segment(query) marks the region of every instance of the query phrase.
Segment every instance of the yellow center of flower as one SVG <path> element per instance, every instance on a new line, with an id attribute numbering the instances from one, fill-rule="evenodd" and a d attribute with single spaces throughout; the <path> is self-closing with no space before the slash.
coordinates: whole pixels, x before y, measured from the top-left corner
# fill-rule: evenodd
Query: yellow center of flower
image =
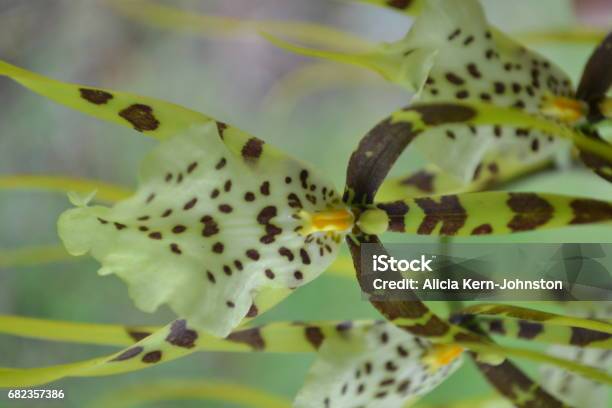
<path id="1" fill-rule="evenodd" d="M 543 105 L 541 109 L 542 113 L 560 120 L 566 122 L 573 124 L 578 122 L 584 118 L 588 109 L 584 102 L 571 98 L 560 96 L 552 96 Z"/>
<path id="2" fill-rule="evenodd" d="M 348 231 L 354 226 L 354 215 L 348 208 L 342 208 L 317 212 L 313 214 L 304 211 L 300 213 L 300 218 L 304 219 L 304 226 L 300 232 L 305 235 L 317 232 L 343 232 Z"/>
<path id="3" fill-rule="evenodd" d="M 434 371 L 451 363 L 456 359 L 464 352 L 464 348 L 458 345 L 454 344 L 435 344 L 430 353 L 425 357 L 425 361 Z"/>

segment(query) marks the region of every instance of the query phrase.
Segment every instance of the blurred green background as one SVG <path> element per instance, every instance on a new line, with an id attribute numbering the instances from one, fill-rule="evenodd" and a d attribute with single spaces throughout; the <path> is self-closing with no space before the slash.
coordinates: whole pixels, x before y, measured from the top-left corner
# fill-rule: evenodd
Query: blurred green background
<path id="1" fill-rule="evenodd" d="M 408 103 L 410 95 L 369 73 L 361 72 L 364 81 L 337 87 L 329 86 L 299 95 L 269 96 L 277 80 L 310 61 L 278 49 L 253 35 L 240 38 L 205 38 L 190 32 L 161 29 L 130 21 L 99 0 L 0 0 L 0 59 L 64 81 L 103 86 L 176 102 L 236 125 L 302 159 L 313 163 L 342 187 L 346 162 L 361 136 L 388 113 Z M 155 143 L 132 131 L 83 116 L 33 94 L 6 79 L 0 79 L 0 174 L 30 173 L 92 178 L 134 187 L 139 162 Z M 81 322 L 118 323 L 131 325 L 166 324 L 174 316 L 165 308 L 152 315 L 137 311 L 128 297 L 126 288 L 116 277 L 97 277 L 97 263 L 86 258 L 67 262 L 16 268 L 0 268 L 0 313 Z M 121 388 L 162 379 L 202 379 L 223 380 L 248 385 L 291 399 L 300 387 L 313 355 L 201 353 L 142 371 L 110 377 L 66 379 L 40 388 L 63 389 L 67 396 L 62 402 L 9 402 L 3 390 L 0 396 L 0 406 L 28 407 L 47 406 L 82 407 Z M 410 18 L 365 5 L 330 1 L 233 0 L 165 2 L 187 10 L 255 19 L 291 19 L 323 23 L 353 32 L 375 41 L 398 40 L 412 24 Z M 66 196 L 51 193 L 0 191 L 0 247 L 7 249 L 58 243 L 55 224 L 58 215 L 69 206 Z M 262 317 L 260 321 L 377 318 L 376 312 L 362 299 L 354 280 L 323 275 Z M 508 32 L 554 29 L 598 22 L 604 12 L 610 17 L 612 2 L 583 2 L 579 7 L 569 0 L 515 1 L 484 1 L 490 20 Z M 34 367 L 75 361 L 113 352 L 110 348 L 48 342 L 0 336 L 0 367 Z M 612 199 L 610 186 L 582 169 L 551 172 L 511 186 L 515 189 L 567 193 Z M 461 371 L 426 398 L 424 402 L 441 403 L 491 393 L 471 364 L 465 364 Z M 557 62 L 576 79 L 594 44 L 537 43 L 533 46 Z M 609 227 L 589 227 L 523 235 L 502 241 L 612 242 Z M 394 168 L 394 174 L 405 173 L 421 164 L 419 157 L 409 151 Z M 227 407 L 217 402 L 185 401 L 157 403 L 150 406 L 194 407 Z M 385 237 L 386 241 L 417 242 L 416 237 Z M 337 65 L 337 69 L 358 76 L 360 69 Z M 527 365 L 529 371 L 537 375 L 537 368 Z"/>

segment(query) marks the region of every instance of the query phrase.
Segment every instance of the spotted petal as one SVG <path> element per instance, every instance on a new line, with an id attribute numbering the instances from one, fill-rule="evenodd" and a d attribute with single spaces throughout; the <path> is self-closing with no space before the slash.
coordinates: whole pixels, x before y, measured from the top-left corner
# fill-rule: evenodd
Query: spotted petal
<path id="1" fill-rule="evenodd" d="M 550 61 L 515 42 L 489 24 L 478 1 L 431 0 L 425 3 L 422 14 L 418 16 L 406 37 L 398 42 L 380 46 L 378 50 L 369 54 L 351 55 L 304 49 L 276 41 L 277 44 L 299 53 L 363 66 L 380 73 L 387 79 L 417 93 L 413 101 L 420 103 L 452 101 L 480 102 L 570 121 L 577 120 L 581 107 L 578 102 L 570 107 L 557 105 L 558 98 L 569 98 L 573 96 L 572 86 L 568 77 Z M 551 138 L 542 131 L 527 132 L 505 124 L 503 118 L 494 126 L 472 127 L 461 124 L 442 126 L 426 138 L 417 139 L 414 144 L 431 162 L 465 182 L 471 181 L 483 158 L 489 153 L 502 151 L 526 164 L 530 164 L 548 159 L 568 143 Z"/>
<path id="2" fill-rule="evenodd" d="M 445 0 L 429 2 L 402 43 L 409 49 L 431 48 L 438 50 L 428 78 L 418 98 L 419 102 L 428 102 L 444 100 L 461 100 L 490 103 L 502 107 L 511 107 L 535 114 L 540 114 L 543 106 L 550 105 L 556 96 L 572 97 L 571 81 L 561 70 L 548 60 L 515 42 L 488 24 L 480 4 L 475 0 L 457 2 Z M 471 128 L 467 126 L 453 125 L 439 129 L 431 137 L 415 141 L 415 146 L 423 152 L 430 161 L 466 181 L 471 179 L 484 155 L 488 152 L 498 150 L 512 153 L 526 163 L 533 163 L 550 156 L 563 143 L 549 138 L 541 132 L 532 132 L 524 135 L 511 128 L 506 128 L 502 122 L 496 127 Z M 439 155 L 441 146 L 445 146 L 445 155 Z"/>
<path id="3" fill-rule="evenodd" d="M 89 252 L 102 263 L 100 274 L 116 274 L 129 284 L 130 293 L 139 307 L 149 312 L 166 303 L 179 315 L 185 317 L 196 327 L 224 337 L 247 315 L 257 315 L 254 298 L 264 288 L 284 289 L 295 288 L 311 280 L 324 270 L 334 258 L 342 236 L 326 233 L 314 233 L 306 236 L 299 231 L 308 223 L 305 214 L 341 207 L 332 186 L 295 161 L 281 155 L 258 139 L 250 138 L 238 155 L 226 146 L 219 136 L 230 138 L 233 129 L 210 124 L 197 126 L 160 144 L 143 163 L 140 185 L 135 195 L 111 208 L 86 206 L 68 211 L 61 216 L 59 223 L 60 235 L 71 254 L 80 255 Z"/>
<path id="4" fill-rule="evenodd" d="M 355 406 L 383 408 L 398 407 L 429 392 L 442 382 L 460 366 L 462 349 L 457 346 L 435 346 L 426 341 L 414 337 L 389 323 L 381 323 L 353 329 L 344 336 L 326 339 L 319 350 L 318 357 L 311 369 L 304 386 L 296 397 L 295 404 L 296 408 L 326 407 L 330 408 Z"/>

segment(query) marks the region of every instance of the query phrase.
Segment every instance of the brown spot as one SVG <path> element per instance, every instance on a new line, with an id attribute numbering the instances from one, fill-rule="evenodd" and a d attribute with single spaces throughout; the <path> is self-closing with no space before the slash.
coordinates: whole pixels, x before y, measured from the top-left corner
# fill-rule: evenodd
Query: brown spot
<path id="1" fill-rule="evenodd" d="M 311 263 L 311 261 L 310 257 L 308 253 L 305 249 L 301 248 L 299 252 L 302 262 L 302 263 L 307 265 Z"/>
<path id="2" fill-rule="evenodd" d="M 439 198 L 439 203 L 430 198 L 418 198 L 414 200 L 420 208 L 425 212 L 425 216 L 418 229 L 417 234 L 431 234 L 439 222 L 443 224 L 440 230 L 440 234 L 445 235 L 455 235 L 464 225 L 468 216 L 456 195 L 447 195 Z"/>
<path id="3" fill-rule="evenodd" d="M 298 196 L 294 193 L 290 193 L 287 197 L 289 207 L 294 208 L 303 208 L 303 206 Z"/>
<path id="4" fill-rule="evenodd" d="M 401 232 L 405 232 L 405 216 L 409 211 L 409 207 L 403 201 L 399 200 L 394 202 L 377 204 L 377 207 L 382 210 L 387 214 L 389 219 L 388 226 L 388 231 Z"/>
<path id="5" fill-rule="evenodd" d="M 393 8 L 404 10 L 410 7 L 413 1 L 414 0 L 387 0 L 387 5 Z"/>
<path id="6" fill-rule="evenodd" d="M 183 253 L 182 252 L 178 244 L 174 243 L 171 243 L 170 246 L 171 251 L 174 253 L 179 255 Z"/>
<path id="7" fill-rule="evenodd" d="M 106 104 L 109 100 L 113 99 L 113 95 L 107 92 L 95 89 L 80 88 L 79 90 L 82 98 L 92 103 L 97 105 L 101 105 Z"/>
<path id="8" fill-rule="evenodd" d="M 447 333 L 449 329 L 449 325 L 444 321 L 440 319 L 434 315 L 424 324 L 417 324 L 410 326 L 405 327 L 413 334 L 419 336 L 423 336 L 430 337 L 428 336 L 438 337 L 442 336 Z"/>
<path id="9" fill-rule="evenodd" d="M 171 216 L 172 210 L 173 209 L 169 209 L 165 210 L 162 214 L 161 217 L 165 218 L 169 216 L 170 214 Z"/>
<path id="10" fill-rule="evenodd" d="M 219 137 L 222 139 L 224 138 L 224 132 L 227 128 L 228 126 L 227 124 L 223 122 L 217 121 L 216 124 L 218 132 Z"/>
<path id="11" fill-rule="evenodd" d="M 201 222 L 204 223 L 204 228 L 201 234 L 205 237 L 209 237 L 214 235 L 218 233 L 219 232 L 219 228 L 217 223 L 216 222 L 212 217 L 207 215 L 202 217 Z"/>
<path id="12" fill-rule="evenodd" d="M 508 223 L 508 227 L 515 232 L 532 230 L 547 223 L 553 216 L 554 209 L 551 204 L 534 193 L 510 193 L 510 197 L 506 203 L 515 214 L 511 221 Z"/>
<path id="13" fill-rule="evenodd" d="M 496 94 L 503 94 L 505 91 L 505 85 L 501 82 L 494 82 L 494 89 Z"/>
<path id="14" fill-rule="evenodd" d="M 198 164 L 197 162 L 192 162 L 187 168 L 187 173 L 189 174 L 191 173 L 197 168 Z"/>
<path id="15" fill-rule="evenodd" d="M 267 181 L 265 181 L 260 187 L 260 193 L 266 196 L 270 195 L 270 183 Z"/>
<path id="16" fill-rule="evenodd" d="M 258 251 L 254 249 L 250 249 L 246 251 L 246 256 L 251 259 L 255 261 L 259 260 L 260 259 L 260 255 Z"/>
<path id="17" fill-rule="evenodd" d="M 268 206 L 264 208 L 263 208 L 258 215 L 257 218 L 258 223 L 264 225 L 269 223 L 271 219 L 275 217 L 277 214 L 277 210 L 275 206 Z"/>
<path id="18" fill-rule="evenodd" d="M 212 284 L 216 283 L 216 279 L 212 272 L 208 271 L 206 272 L 207 276 L 207 278 Z"/>
<path id="19" fill-rule="evenodd" d="M 253 303 L 249 309 L 249 310 L 247 313 L 246 317 L 250 318 L 254 318 L 255 317 L 258 315 L 258 310 L 257 306 Z"/>
<path id="20" fill-rule="evenodd" d="M 265 342 L 258 327 L 239 331 L 230 334 L 226 339 L 230 341 L 247 344 L 255 350 L 259 351 L 265 349 Z"/>
<path id="21" fill-rule="evenodd" d="M 117 230 L 121 230 L 126 228 L 128 227 L 124 224 L 116 222 L 114 222 L 114 225 Z"/>
<path id="22" fill-rule="evenodd" d="M 309 326 L 304 329 L 304 334 L 309 343 L 316 349 L 319 349 L 324 339 L 324 335 L 319 327 Z"/>
<path id="23" fill-rule="evenodd" d="M 409 379 L 407 379 L 398 384 L 397 391 L 397 392 L 401 394 L 405 394 L 408 392 L 411 382 Z"/>
<path id="24" fill-rule="evenodd" d="M 281 247 L 278 251 L 280 255 L 287 258 L 290 262 L 294 260 L 294 255 L 291 250 L 285 247 Z"/>
<path id="25" fill-rule="evenodd" d="M 461 29 L 458 28 L 452 32 L 447 38 L 450 42 L 451 41 L 455 38 L 461 34 Z"/>
<path id="26" fill-rule="evenodd" d="M 160 123 L 153 114 L 153 110 L 150 106 L 142 104 L 134 104 L 119 112 L 119 116 L 130 122 L 137 131 L 152 131 L 157 129 Z"/>
<path id="27" fill-rule="evenodd" d="M 233 209 L 229 204 L 222 204 L 218 206 L 219 211 L 223 212 L 224 213 L 230 213 L 234 210 Z"/>
<path id="28" fill-rule="evenodd" d="M 198 200 L 197 198 L 194 198 L 192 199 L 184 205 L 183 209 L 186 210 L 192 209 L 196 204 Z"/>
<path id="29" fill-rule="evenodd" d="M 465 90 L 462 90 L 456 93 L 456 97 L 459 99 L 465 99 L 469 97 L 469 92 Z"/>
<path id="30" fill-rule="evenodd" d="M 264 142 L 256 138 L 250 138 L 245 144 L 242 149 L 241 153 L 244 159 L 248 161 L 256 161 L 261 155 L 263 150 L 263 146 Z"/>
<path id="31" fill-rule="evenodd" d="M 173 322 L 171 326 L 170 332 L 166 338 L 166 341 L 176 346 L 191 349 L 189 348 L 193 348 L 198 337 L 198 333 L 196 331 L 188 329 L 186 320 L 180 319 Z"/>
<path id="32" fill-rule="evenodd" d="M 506 333 L 503 323 L 503 321 L 499 319 L 494 319 L 489 322 L 489 331 L 492 333 L 503 335 Z"/>
<path id="33" fill-rule="evenodd" d="M 471 63 L 473 64 L 468 64 L 467 69 L 471 76 L 472 76 L 477 79 L 482 77 L 482 75 L 475 64 Z"/>
<path id="34" fill-rule="evenodd" d="M 436 174 L 428 172 L 425 170 L 421 170 L 408 177 L 399 182 L 403 185 L 413 185 L 418 189 L 424 192 L 431 193 L 434 191 L 433 182 L 435 175 Z M 452 137 L 454 140 L 455 136 L 451 131 L 447 131 L 447 135 L 452 134 Z"/>
<path id="35" fill-rule="evenodd" d="M 266 277 L 272 280 L 273 279 L 275 278 L 275 275 L 271 269 L 266 269 L 265 272 Z"/>
<path id="36" fill-rule="evenodd" d="M 156 363 L 160 361 L 162 356 L 162 352 L 158 350 L 156 350 L 145 354 L 142 358 L 142 362 L 147 363 Z"/>
<path id="37" fill-rule="evenodd" d="M 232 185 L 232 181 L 231 180 L 227 180 L 224 185 L 224 191 L 226 192 L 230 192 L 231 190 Z"/>
<path id="38" fill-rule="evenodd" d="M 162 238 L 162 234 L 159 232 L 153 232 L 149 234 L 148 233 L 149 238 L 156 240 L 161 240 Z"/>
<path id="39" fill-rule="evenodd" d="M 612 205 L 606 202 L 589 199 L 575 199 L 570 204 L 574 214 L 573 218 L 570 222 L 570 224 L 581 224 L 605 221 L 612 219 Z"/>
<path id="40" fill-rule="evenodd" d="M 184 232 L 185 230 L 186 232 L 186 227 L 182 225 L 178 225 L 174 227 L 173 226 L 172 232 L 176 234 L 179 234 Z"/>
<path id="41" fill-rule="evenodd" d="M 494 231 L 491 225 L 487 223 L 488 224 L 482 224 L 479 226 L 473 229 L 471 233 L 473 235 L 485 235 L 490 234 Z"/>
<path id="42" fill-rule="evenodd" d="M 530 322 L 523 320 L 518 321 L 519 328 L 518 337 L 525 339 L 533 339 L 543 331 L 543 327 L 541 323 Z"/>
<path id="43" fill-rule="evenodd" d="M 255 196 L 254 193 L 250 192 L 246 192 L 244 196 L 245 201 L 250 202 L 254 201 L 255 200 Z"/>
<path id="44" fill-rule="evenodd" d="M 416 104 L 404 109 L 406 111 L 414 111 L 420 114 L 422 120 L 426 125 L 435 126 L 451 123 L 466 122 L 475 117 L 477 113 L 474 109 L 457 104 L 447 103 L 432 103 L 430 104 L 422 105 Z"/>
<path id="45" fill-rule="evenodd" d="M 225 158 L 221 158 L 217 164 L 216 163 L 215 169 L 218 170 L 222 169 L 225 165 L 226 165 L 227 161 Z"/>
<path id="46" fill-rule="evenodd" d="M 445 76 L 447 80 L 451 83 L 455 85 L 463 85 L 465 82 L 462 78 L 455 74 L 451 72 L 450 72 L 445 75 Z"/>
<path id="47" fill-rule="evenodd" d="M 139 346 L 137 346 L 128 349 L 116 357 L 109 361 L 124 361 L 132 358 L 138 355 L 143 351 L 143 347 Z"/>
<path id="48" fill-rule="evenodd" d="M 224 249 L 224 245 L 220 242 L 216 242 L 212 247 L 212 251 L 219 254 L 223 253 Z"/>
<path id="49" fill-rule="evenodd" d="M 296 280 L 303 280 L 303 273 L 300 271 L 298 270 L 294 272 L 294 276 Z"/>
<path id="50" fill-rule="evenodd" d="M 583 347 L 588 345 L 593 342 L 604 341 L 612 338 L 612 334 L 592 330 L 578 327 L 571 327 L 571 333 L 570 344 L 573 345 Z"/>

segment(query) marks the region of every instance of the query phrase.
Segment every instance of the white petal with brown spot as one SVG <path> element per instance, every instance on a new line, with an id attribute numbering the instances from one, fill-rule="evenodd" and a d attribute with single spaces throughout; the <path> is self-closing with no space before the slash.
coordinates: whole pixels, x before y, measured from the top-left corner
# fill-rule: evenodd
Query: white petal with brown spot
<path id="1" fill-rule="evenodd" d="M 427 341 L 417 338 L 387 322 L 380 322 L 376 324 L 353 328 L 342 336 L 326 339 L 319 350 L 318 356 L 309 373 L 304 386 L 298 394 L 295 401 L 295 408 L 340 408 L 353 407 L 376 408 L 397 408 L 409 401 L 432 390 L 454 372 L 460 365 L 462 360 L 458 354 L 454 354 L 443 363 L 438 362 L 436 347 Z"/>
<path id="2" fill-rule="evenodd" d="M 254 138 L 249 139 L 240 150 L 230 148 L 236 139 L 224 140 L 218 135 L 226 130 L 225 125 L 210 123 L 161 143 L 144 162 L 138 191 L 135 195 L 111 208 L 97 206 L 72 209 L 62 215 L 59 222 L 60 235 L 69 251 L 77 256 L 89 252 L 102 264 L 99 274 L 116 274 L 128 283 L 130 294 L 139 308 L 150 312 L 167 303 L 178 315 L 187 319 L 192 327 L 225 337 L 251 311 L 255 296 L 264 287 L 284 289 L 297 287 L 317 277 L 335 257 L 343 234 L 316 232 L 304 237 L 298 232 L 303 223 L 299 215 L 303 210 L 310 213 L 343 207 L 332 185 L 301 164 Z"/>

